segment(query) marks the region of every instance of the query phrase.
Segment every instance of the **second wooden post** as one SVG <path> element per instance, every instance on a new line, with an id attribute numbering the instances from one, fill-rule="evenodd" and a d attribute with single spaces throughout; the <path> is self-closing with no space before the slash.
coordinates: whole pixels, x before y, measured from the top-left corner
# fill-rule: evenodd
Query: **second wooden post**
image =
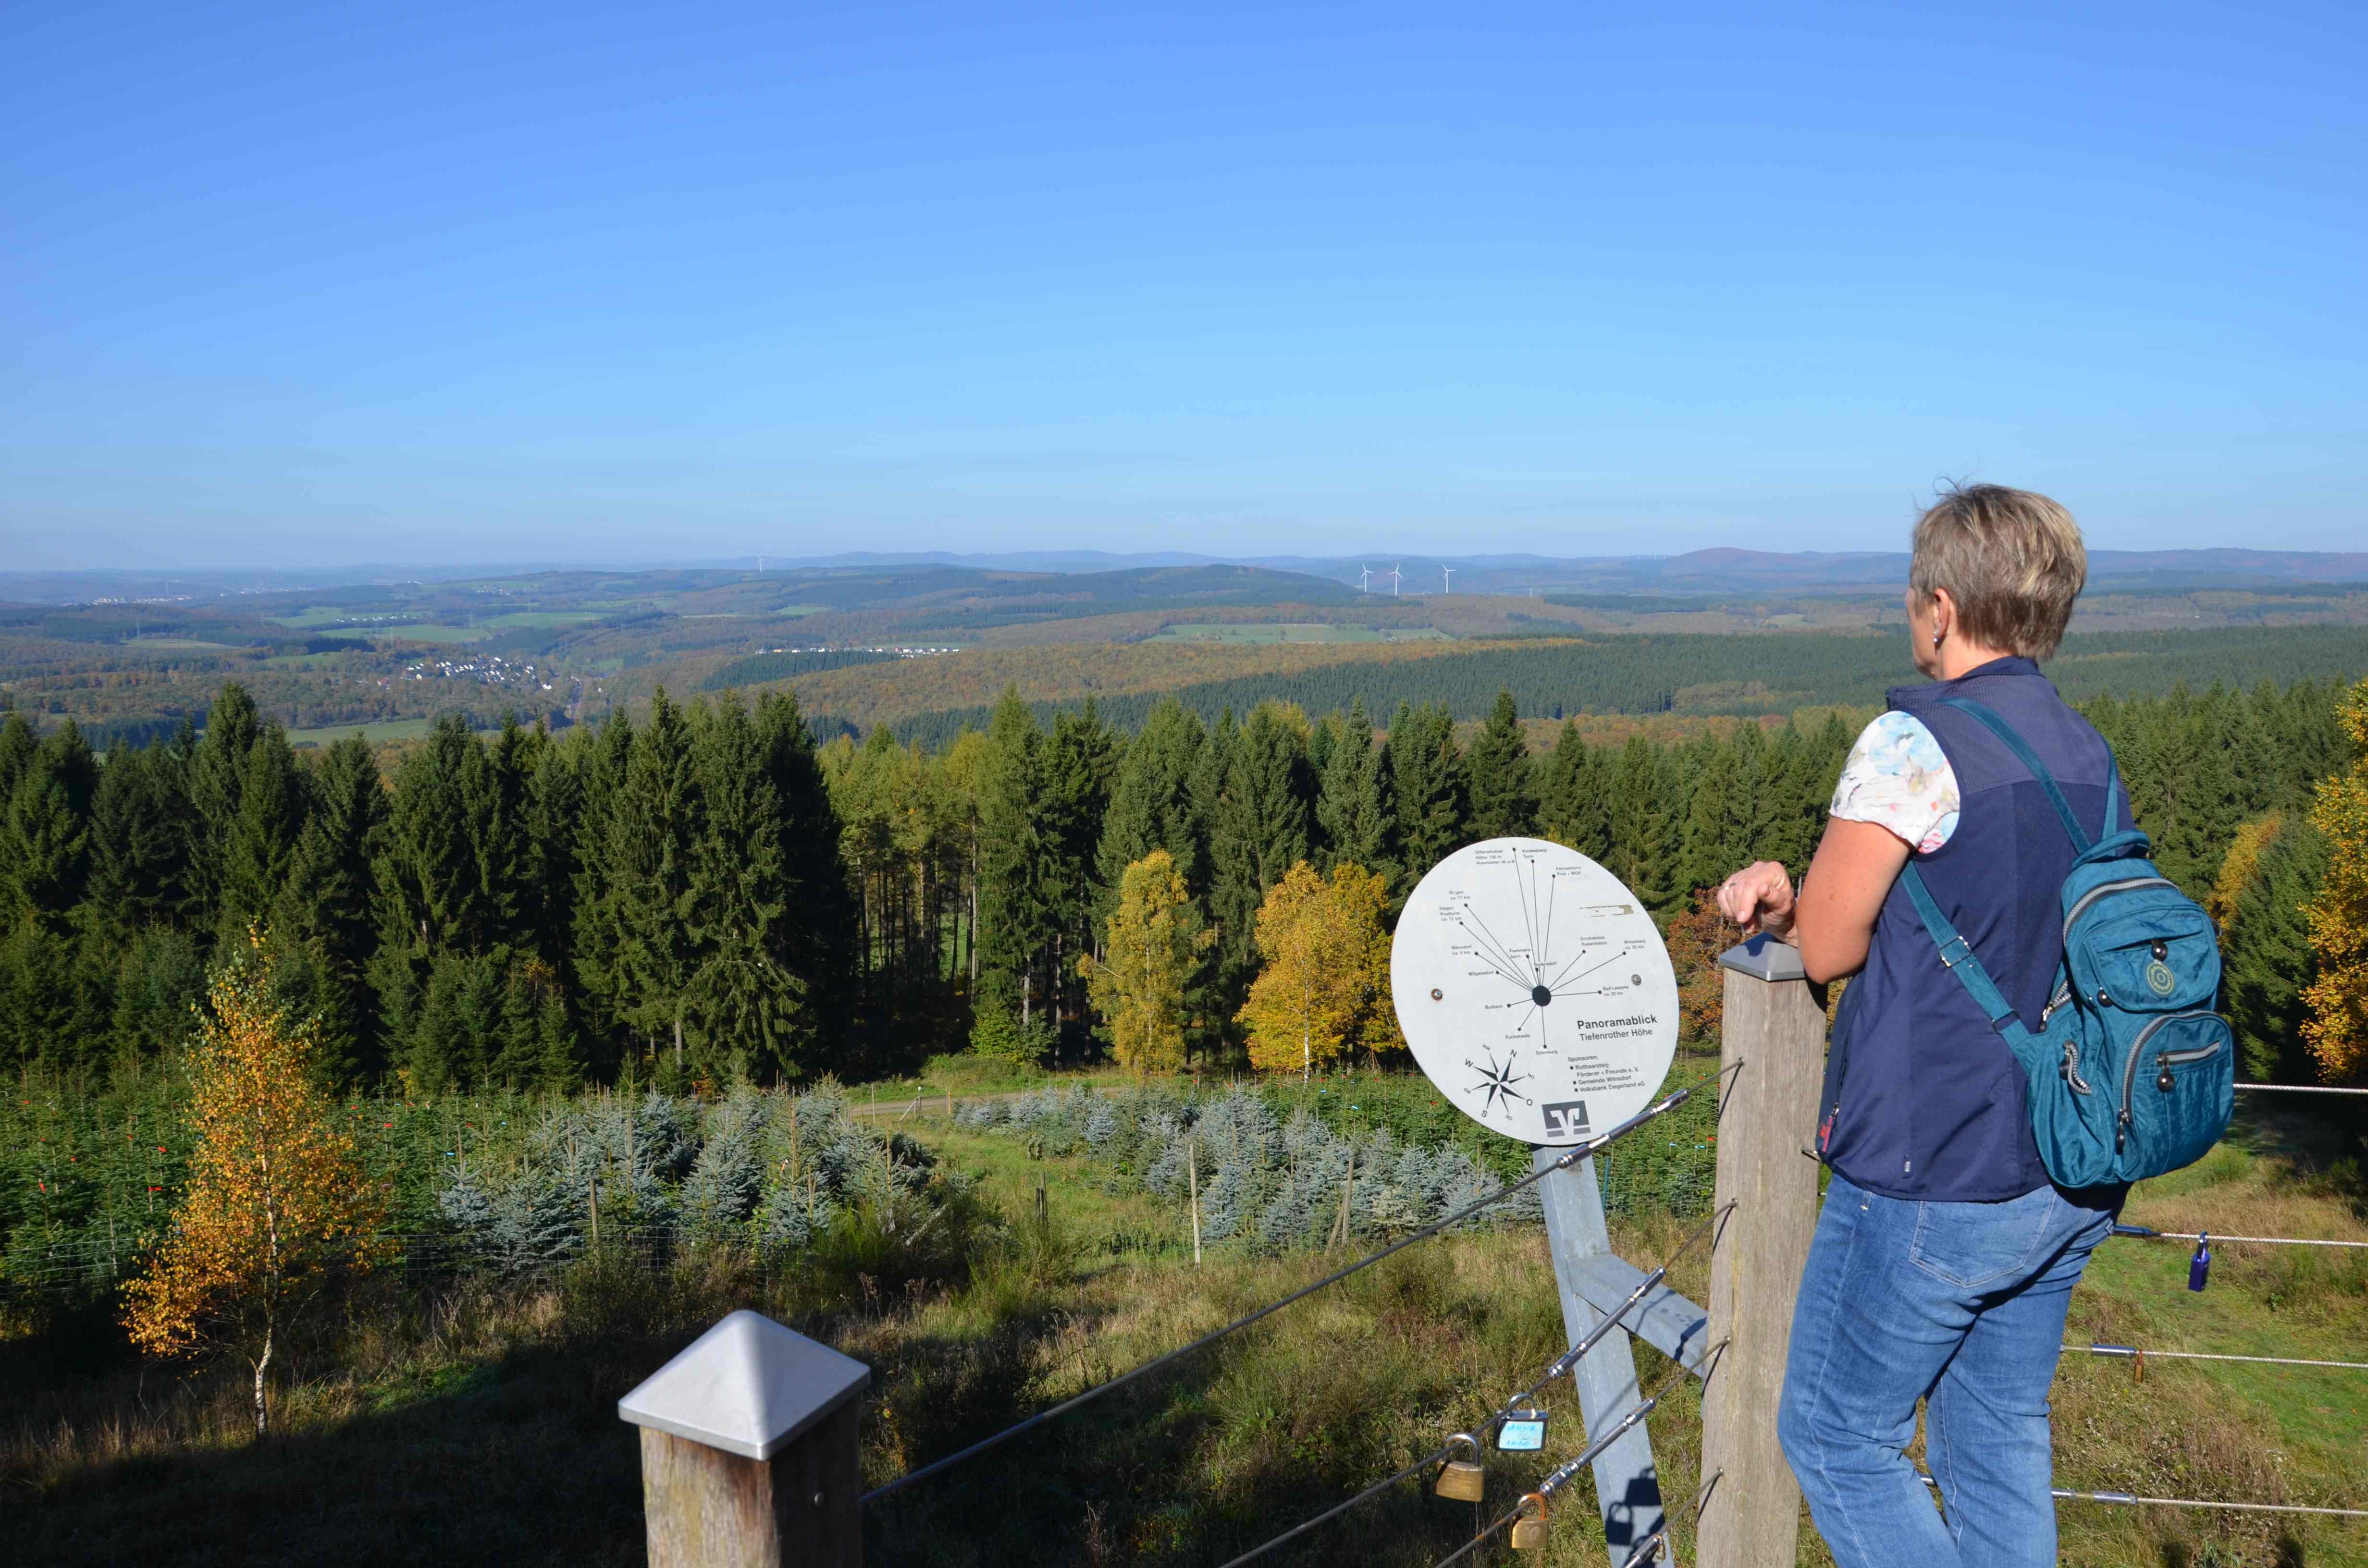
<path id="1" fill-rule="evenodd" d="M 1702 1475 L 1706 1490 L 1698 1524 L 1697 1556 L 1702 1568 L 1793 1568 L 1797 1548 L 1801 1494 L 1778 1444 L 1776 1424 L 1793 1316 L 1816 1214 L 1819 1166 L 1803 1152 L 1814 1136 L 1825 1039 L 1825 1017 L 1793 949 L 1762 937 L 1725 952 L 1721 1092 L 1715 1165 L 1715 1203 L 1723 1212 L 1713 1233 L 1708 1311 L 1713 1361 L 1705 1379 Z"/>

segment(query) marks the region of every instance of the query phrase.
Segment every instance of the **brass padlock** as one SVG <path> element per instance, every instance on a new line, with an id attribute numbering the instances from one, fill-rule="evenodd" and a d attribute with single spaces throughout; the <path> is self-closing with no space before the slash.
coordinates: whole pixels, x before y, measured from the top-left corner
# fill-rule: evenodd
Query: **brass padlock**
<path id="1" fill-rule="evenodd" d="M 1510 1542 L 1512 1549 L 1525 1551 L 1543 1551 L 1547 1540 L 1546 1500 L 1542 1493 L 1532 1493 L 1524 1495 L 1517 1506 L 1524 1511 L 1532 1501 L 1537 1505 L 1534 1515 L 1523 1512 L 1516 1518 L 1511 1530 Z"/>
<path id="2" fill-rule="evenodd" d="M 1480 1461 L 1480 1449 L 1475 1437 L 1469 1434 L 1456 1434 L 1449 1439 L 1448 1447 L 1452 1457 L 1456 1445 L 1462 1444 L 1471 1450 L 1470 1460 L 1448 1459 L 1440 1473 L 1434 1489 L 1437 1495 L 1457 1501 L 1478 1502 L 1484 1495 L 1486 1473 Z"/>

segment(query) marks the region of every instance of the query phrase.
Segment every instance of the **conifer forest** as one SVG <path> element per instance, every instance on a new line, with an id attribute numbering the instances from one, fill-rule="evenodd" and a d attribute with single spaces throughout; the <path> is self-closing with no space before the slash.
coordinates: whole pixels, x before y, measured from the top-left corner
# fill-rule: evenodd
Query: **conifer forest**
<path id="1" fill-rule="evenodd" d="M 486 735 L 455 714 L 392 756 L 354 737 L 299 753 L 238 684 L 222 686 L 202 727 L 96 753 L 71 722 L 41 736 L 16 711 L 0 727 L 5 945 L 0 945 L 0 1053 L 17 1070 L 97 1085 L 140 1073 L 187 1037 L 211 964 L 257 937 L 283 1006 L 315 1021 L 323 1063 L 339 1085 L 417 1095 L 642 1082 L 669 1090 L 880 1076 L 965 1046 L 1010 1060 L 1076 1064 L 1104 1049 L 1088 982 L 1127 867 L 1164 850 L 1181 882 L 1193 943 L 1182 1048 L 1202 1068 L 1246 1064 L 1240 1016 L 1258 971 L 1258 909 L 1296 864 L 1375 873 L 1393 906 L 1429 866 L 1465 841 L 1513 833 L 1546 835 L 1601 860 L 1668 920 L 1726 871 L 1757 857 L 1804 867 L 1855 726 L 1830 710 L 1816 722 L 1739 720 L 1685 742 L 1589 744 L 1574 721 L 1533 749 L 1508 693 L 1475 729 L 1436 704 L 1369 714 L 1360 699 L 1318 718 L 1272 699 L 1206 722 L 1171 699 L 1123 733 L 1086 703 L 1040 716 L 1013 695 L 941 747 L 905 744 L 887 726 L 819 744 L 791 695 L 655 697 L 644 712 L 556 732 L 511 721 Z M 2162 868 L 2226 920 L 2229 1003 L 2256 1075 L 2291 1074 L 2311 949 L 2299 913 L 2327 859 L 2308 811 L 2314 785 L 2346 761 L 2334 681 L 2089 701 L 2086 710 L 2112 742 Z"/>

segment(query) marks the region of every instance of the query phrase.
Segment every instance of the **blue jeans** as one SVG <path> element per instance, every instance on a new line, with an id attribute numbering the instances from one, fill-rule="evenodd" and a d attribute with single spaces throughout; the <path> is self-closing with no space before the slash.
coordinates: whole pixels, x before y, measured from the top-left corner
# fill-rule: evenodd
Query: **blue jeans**
<path id="1" fill-rule="evenodd" d="M 1806 1266 L 1793 1330 L 1779 1422 L 1782 1446 L 1839 1568 L 2041 1568 L 2056 1561 L 2048 1394 L 2060 1353 L 2070 1293 L 2095 1246 L 2108 1234 L 2115 1211 L 2074 1205 L 2052 1187 L 2004 1202 L 1915 1202 L 1864 1191 L 1837 1174 L 1831 1180 Z M 1946 1507 L 1945 1521 L 1904 1451 L 1912 1441 L 1918 1399 L 1926 1401 L 1926 1456 Z"/>

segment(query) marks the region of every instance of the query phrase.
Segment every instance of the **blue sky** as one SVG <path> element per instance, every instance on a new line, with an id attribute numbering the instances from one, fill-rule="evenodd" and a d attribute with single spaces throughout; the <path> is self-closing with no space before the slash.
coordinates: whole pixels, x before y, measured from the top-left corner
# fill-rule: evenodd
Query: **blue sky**
<path id="1" fill-rule="evenodd" d="M 2044 487 L 2074 507 L 2098 545 L 2359 547 L 2363 390 L 2364 21 L 2359 6 L 131 6 L 87 2 L 6 8 L 0 118 L 0 542 L 11 565 L 233 564 L 777 556 L 869 548 L 1658 552 L 1700 547 L 1897 548 L 1918 499 L 1944 474 Z"/>

